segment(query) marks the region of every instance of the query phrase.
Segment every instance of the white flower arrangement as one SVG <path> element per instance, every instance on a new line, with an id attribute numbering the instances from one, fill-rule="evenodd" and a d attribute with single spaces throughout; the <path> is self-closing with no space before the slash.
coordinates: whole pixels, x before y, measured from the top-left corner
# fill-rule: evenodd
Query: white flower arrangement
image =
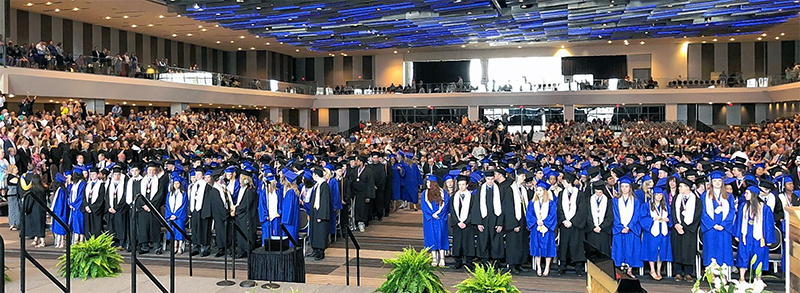
<path id="1" fill-rule="evenodd" d="M 712 259 L 712 263 L 706 268 L 705 275 L 696 281 L 692 289 L 692 293 L 771 293 L 771 291 L 765 290 L 766 285 L 760 278 L 762 271 L 762 266 L 760 263 L 754 271 L 752 268 L 758 257 L 754 255 L 750 262 L 750 282 L 741 282 L 738 280 L 731 280 L 729 272 L 730 268 L 724 264 L 721 266 L 717 264 L 716 259 Z M 704 281 L 708 283 L 708 289 L 701 288 L 701 283 Z"/>

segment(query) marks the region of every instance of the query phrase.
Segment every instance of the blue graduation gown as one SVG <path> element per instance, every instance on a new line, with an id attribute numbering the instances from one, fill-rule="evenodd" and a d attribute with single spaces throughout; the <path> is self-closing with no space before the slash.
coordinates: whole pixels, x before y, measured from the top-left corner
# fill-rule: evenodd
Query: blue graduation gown
<path id="1" fill-rule="evenodd" d="M 70 187 L 70 199 L 69 203 L 71 211 L 70 212 L 69 223 L 71 226 L 73 234 L 77 234 L 81 235 L 85 233 L 84 215 L 81 209 L 85 192 L 86 185 L 86 181 L 80 181 L 77 183 L 73 183 Z M 71 200 L 73 193 L 73 185 L 78 184 L 74 201 Z"/>
<path id="2" fill-rule="evenodd" d="M 729 211 L 726 217 L 721 213 L 714 213 L 712 218 L 706 210 L 706 204 L 712 204 L 714 211 L 720 205 L 714 200 L 707 197 L 708 190 L 701 197 L 702 206 L 697 208 L 702 208 L 701 217 L 701 227 L 703 243 L 703 266 L 709 266 L 714 258 L 719 265 L 726 264 L 733 267 L 734 263 L 732 244 L 732 239 L 735 226 L 736 209 L 732 194 L 728 194 Z M 714 229 L 714 225 L 720 225 L 724 228 L 721 232 Z"/>
<path id="3" fill-rule="evenodd" d="M 448 206 L 449 197 L 446 191 L 441 190 L 444 200 L 441 205 L 434 202 L 426 201 L 428 189 L 422 192 L 423 202 L 421 206 L 423 213 L 423 223 L 424 245 L 431 250 L 449 250 L 449 241 L 448 218 L 449 213 Z M 436 219 L 432 216 L 439 210 L 438 219 Z"/>
<path id="4" fill-rule="evenodd" d="M 621 216 L 619 206 L 620 198 L 612 198 L 611 203 L 614 217 L 612 247 L 612 257 L 617 267 L 627 263 L 631 267 L 642 267 L 641 252 L 641 235 L 642 229 L 640 223 L 641 211 L 641 203 L 635 196 L 627 200 L 629 201 L 633 200 L 633 215 L 627 226 L 629 229 L 628 233 L 621 233 L 625 226 L 621 222 Z"/>
<path id="5" fill-rule="evenodd" d="M 775 225 L 773 212 L 766 203 L 762 203 L 761 218 L 762 216 L 762 239 L 755 239 L 753 235 L 753 224 L 750 223 L 749 216 L 744 213 L 744 208 L 737 213 L 737 218 L 735 232 L 736 237 L 740 239 L 738 247 L 738 252 L 735 264 L 737 267 L 755 270 L 762 263 L 762 271 L 769 271 L 769 244 L 776 242 L 774 230 Z M 744 224 L 747 228 L 747 235 L 743 236 L 741 231 Z M 751 268 L 750 262 L 754 255 L 758 258 Z"/>
<path id="6" fill-rule="evenodd" d="M 416 163 L 410 166 L 406 165 L 406 175 L 403 179 L 402 196 L 402 200 L 415 204 L 419 203 L 418 189 L 421 181 L 422 181 L 420 172 Z"/>
<path id="7" fill-rule="evenodd" d="M 331 178 L 328 182 L 330 188 L 331 200 L 331 212 L 330 214 L 332 218 L 329 222 L 330 227 L 329 232 L 331 234 L 335 234 L 337 225 L 336 216 L 340 210 L 344 209 L 343 208 L 340 189 L 338 180 L 335 178 Z"/>
<path id="8" fill-rule="evenodd" d="M 299 231 L 299 211 L 300 213 L 299 204 L 299 199 L 296 193 L 293 189 L 288 189 L 284 195 L 283 200 L 281 204 L 280 220 L 286 227 L 289 231 L 292 237 L 297 241 L 299 241 L 298 235 Z M 285 236 L 285 233 L 280 233 L 281 236 Z M 293 246 L 291 242 L 289 246 Z"/>
<path id="9" fill-rule="evenodd" d="M 640 210 L 641 210 L 640 226 L 642 227 L 642 249 L 641 260 L 654 262 L 659 261 L 672 261 L 672 246 L 669 232 L 673 222 L 666 222 L 666 235 L 659 233 L 655 236 L 652 235 L 651 229 L 656 223 L 652 217 L 649 203 L 643 203 Z M 670 218 L 671 209 L 667 204 L 667 212 L 662 212 L 665 217 Z"/>
<path id="10" fill-rule="evenodd" d="M 165 201 L 165 212 L 164 216 L 165 220 L 169 221 L 173 215 L 177 218 L 174 221 L 177 226 L 183 228 L 186 226 L 187 216 L 187 206 L 188 200 L 185 192 L 181 192 L 180 196 L 181 200 L 180 205 L 173 207 L 173 201 L 177 201 L 179 199 L 177 197 L 173 198 L 173 194 L 174 193 L 170 192 Z M 183 235 L 179 232 L 177 228 L 171 226 L 175 240 L 181 241 L 184 240 Z M 170 233 L 167 233 L 167 238 L 171 240 Z"/>
<path id="11" fill-rule="evenodd" d="M 53 199 L 52 208 L 53 213 L 66 223 L 69 223 L 69 210 L 70 212 L 69 203 L 69 195 L 66 187 L 59 187 L 57 190 Z M 65 236 L 67 232 L 67 228 L 62 226 L 54 219 L 51 228 L 52 232 L 56 235 Z"/>
<path id="12" fill-rule="evenodd" d="M 644 191 L 641 189 L 637 189 L 633 191 L 636 198 L 637 199 L 642 203 L 647 202 L 647 200 Z"/>
<path id="13" fill-rule="evenodd" d="M 395 163 L 392 167 L 392 200 L 396 201 L 401 199 L 401 190 L 403 185 L 403 181 L 405 176 L 405 169 L 403 168 L 403 164 L 399 163 Z"/>
<path id="14" fill-rule="evenodd" d="M 267 196 L 267 184 L 261 184 L 262 187 L 257 190 L 258 194 L 259 201 L 258 207 L 259 219 L 261 224 L 262 240 L 262 246 L 264 243 L 264 239 L 268 239 L 272 236 L 276 236 L 280 235 L 280 218 L 269 220 L 269 212 L 268 208 L 269 204 Z M 277 195 L 276 200 L 280 202 L 281 200 L 281 194 L 276 190 Z M 280 212 L 280 203 L 277 206 L 277 208 Z"/>
<path id="15" fill-rule="evenodd" d="M 537 257 L 557 257 L 557 248 L 555 238 L 555 231 L 557 224 L 557 206 L 556 201 L 550 200 L 547 207 L 548 211 L 547 218 L 541 219 L 547 230 L 544 234 L 537 230 L 538 226 L 537 224 L 539 219 L 535 211 L 535 201 L 531 200 L 527 205 L 526 214 L 527 227 L 530 232 L 530 255 Z"/>

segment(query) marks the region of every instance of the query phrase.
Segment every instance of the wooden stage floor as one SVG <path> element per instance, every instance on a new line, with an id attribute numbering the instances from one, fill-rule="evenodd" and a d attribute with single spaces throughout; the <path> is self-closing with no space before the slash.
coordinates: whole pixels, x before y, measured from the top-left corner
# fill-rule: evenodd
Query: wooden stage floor
<path id="1" fill-rule="evenodd" d="M 384 281 L 383 276 L 388 272 L 388 268 L 383 266 L 382 259 L 393 257 L 405 247 L 411 246 L 418 249 L 423 247 L 421 222 L 422 213 L 403 209 L 380 222 L 375 221 L 364 233 L 354 232 L 361 245 L 361 285 L 365 288 L 330 287 L 339 289 L 333 292 L 371 292 Z M 194 257 L 194 277 L 189 279 L 188 257 L 185 253 L 176 258 L 178 292 L 189 292 L 201 283 L 208 288 L 197 292 L 244 292 L 240 289 L 228 291 L 233 288 L 218 288 L 214 286 L 215 280 L 222 280 L 224 264 L 222 258 L 206 257 Z M 346 284 L 345 245 L 343 239 L 339 239 L 326 252 L 326 259 L 319 263 L 307 258 L 306 277 L 307 285 L 330 285 L 341 286 Z M 537 277 L 533 272 L 514 277 L 515 285 L 523 292 L 551 292 L 574 293 L 585 292 L 586 278 L 576 276 L 571 272 L 562 277 L 556 276 L 554 270 L 549 277 Z M 19 236 L 8 229 L 7 218 L 3 216 L 0 220 L 0 233 L 6 241 L 6 264 L 12 271 L 13 282 L 7 285 L 8 292 L 18 292 L 19 250 Z M 659 283 L 647 277 L 641 277 L 644 288 L 650 292 L 671 293 L 681 293 L 690 292 L 692 284 L 665 279 Z M 155 275 L 159 276 L 164 284 L 168 285 L 169 261 L 168 254 L 159 255 L 147 254 L 140 257 Z M 31 253 L 41 261 L 45 267 L 53 268 L 56 258 L 64 252 L 52 248 L 52 237 L 48 237 L 48 247 L 29 249 Z M 53 292 L 56 286 L 47 284 L 47 280 L 29 262 L 27 266 L 30 289 L 35 283 L 42 291 L 33 292 Z M 83 288 L 109 288 L 91 285 L 96 283 L 122 286 L 120 292 L 127 292 L 131 282 L 129 275 L 125 274 L 112 280 L 96 280 L 81 284 Z M 441 279 L 452 292 L 457 291 L 452 287 L 467 277 L 465 270 L 443 269 Z M 150 283 L 142 273 L 137 278 L 142 287 L 138 292 L 155 292 L 156 288 Z M 241 281 L 246 275 L 246 260 L 237 260 L 236 280 Z M 356 285 L 355 250 L 351 247 L 350 255 L 351 263 L 351 287 Z M 776 283 L 770 283 L 768 288 L 774 292 L 783 292 L 783 287 Z M 130 266 L 127 262 L 123 267 L 125 272 L 129 271 Z M 128 253 L 123 253 L 124 260 L 129 261 Z M 75 279 L 76 286 L 83 281 Z M 181 288 L 181 283 L 191 287 Z M 304 292 L 329 292 L 313 290 Z M 92 292 L 83 290 L 73 292 Z M 194 282 L 195 278 L 203 282 Z"/>

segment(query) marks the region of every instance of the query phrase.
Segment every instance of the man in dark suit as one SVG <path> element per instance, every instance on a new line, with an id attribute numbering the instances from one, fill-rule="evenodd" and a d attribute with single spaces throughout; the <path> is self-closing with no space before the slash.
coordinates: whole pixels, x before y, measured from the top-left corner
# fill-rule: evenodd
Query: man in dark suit
<path id="1" fill-rule="evenodd" d="M 352 209 L 354 209 L 355 217 L 355 223 L 357 223 L 359 231 L 363 232 L 365 225 L 370 220 L 369 205 L 370 201 L 375 198 L 375 188 L 374 179 L 369 171 L 365 172 L 367 166 L 365 163 L 368 158 L 366 155 L 361 155 L 356 158 L 352 170 L 348 171 L 349 180 L 348 178 L 350 192 L 353 203 Z"/>
<path id="2" fill-rule="evenodd" d="M 311 245 L 314 250 L 313 254 L 315 262 L 325 259 L 325 250 L 328 244 L 329 222 L 331 220 L 330 207 L 330 187 L 323 176 L 323 171 L 318 168 L 314 168 L 312 177 L 315 183 L 312 190 L 310 220 L 310 237 Z"/>

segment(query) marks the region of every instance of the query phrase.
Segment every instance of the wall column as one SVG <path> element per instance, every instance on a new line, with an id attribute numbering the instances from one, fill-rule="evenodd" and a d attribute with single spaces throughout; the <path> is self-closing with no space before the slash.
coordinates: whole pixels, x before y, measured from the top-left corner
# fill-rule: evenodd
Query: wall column
<path id="1" fill-rule="evenodd" d="M 767 119 L 767 108 L 768 104 L 764 104 L 763 103 L 759 104 L 755 104 L 755 118 L 754 123 L 759 123 Z"/>
<path id="2" fill-rule="evenodd" d="M 350 128 L 349 113 L 349 108 L 340 108 L 338 109 L 339 113 L 339 128 L 341 132 Z"/>
<path id="3" fill-rule="evenodd" d="M 707 125 L 713 125 L 713 109 L 712 105 L 708 104 L 698 104 L 697 107 L 697 120 L 706 124 Z"/>
<path id="4" fill-rule="evenodd" d="M 298 126 L 302 128 L 309 129 L 311 124 L 310 123 L 310 109 L 305 108 L 303 109 L 299 109 L 298 113 L 299 119 L 299 124 Z"/>
<path id="5" fill-rule="evenodd" d="M 468 107 L 468 119 L 471 121 L 479 121 L 480 117 L 479 116 L 479 107 L 476 105 L 471 105 L 469 106 Z"/>
<path id="6" fill-rule="evenodd" d="M 566 103 L 563 107 L 564 119 L 565 123 L 567 121 L 574 121 L 575 117 L 575 112 L 574 105 L 566 105 Z"/>
<path id="7" fill-rule="evenodd" d="M 742 109 L 742 105 L 740 104 L 734 104 L 730 106 L 727 106 L 726 117 L 726 124 L 729 125 L 741 125 L 741 121 L 742 115 L 741 113 Z"/>
<path id="8" fill-rule="evenodd" d="M 370 108 L 359 108 L 359 120 L 365 122 L 369 122 L 370 120 Z"/>
<path id="9" fill-rule="evenodd" d="M 392 121 L 391 113 L 391 109 L 388 107 L 381 107 L 379 110 L 379 115 L 378 120 L 381 122 L 387 122 L 387 123 Z"/>
<path id="10" fill-rule="evenodd" d="M 482 88 L 488 92 L 492 91 L 488 87 L 489 82 L 488 63 L 488 59 L 482 59 L 480 60 L 481 72 L 481 77 L 480 84 L 485 88 Z M 471 81 L 472 85 L 473 84 L 477 83 L 477 81 Z"/>
<path id="11" fill-rule="evenodd" d="M 283 123 L 283 111 L 280 110 L 282 109 L 275 107 L 269 108 L 269 112 L 270 122 L 275 123 Z"/>
<path id="12" fill-rule="evenodd" d="M 187 103 L 170 103 L 170 115 L 173 115 L 178 114 L 182 112 L 189 107 Z"/>
<path id="13" fill-rule="evenodd" d="M 667 103 L 665 106 L 665 121 L 668 122 L 674 122 L 678 120 L 678 105 L 674 103 Z"/>
<path id="14" fill-rule="evenodd" d="M 105 100 L 103 99 L 83 99 L 86 104 L 86 108 L 87 112 L 90 111 L 93 113 L 103 115 L 105 114 Z"/>
<path id="15" fill-rule="evenodd" d="M 680 104 L 678 105 L 677 106 L 677 121 L 681 122 L 685 123 L 684 124 L 688 122 L 688 105 L 686 104 Z"/>
<path id="16" fill-rule="evenodd" d="M 329 109 L 325 108 L 326 109 L 316 109 L 317 114 L 318 118 L 318 127 L 328 127 L 329 125 Z"/>

